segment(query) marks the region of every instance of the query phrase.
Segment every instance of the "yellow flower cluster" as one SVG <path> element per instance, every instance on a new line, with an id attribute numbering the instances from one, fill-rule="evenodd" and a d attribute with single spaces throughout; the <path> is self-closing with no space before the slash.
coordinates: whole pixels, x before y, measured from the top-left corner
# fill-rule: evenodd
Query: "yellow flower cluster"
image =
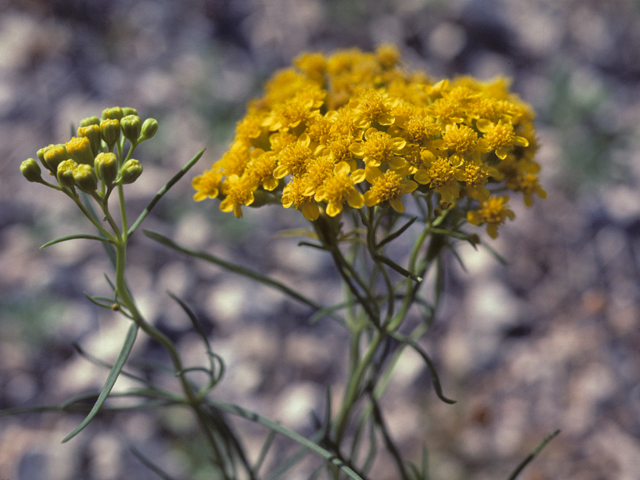
<path id="1" fill-rule="evenodd" d="M 228 150 L 210 169 L 193 180 L 196 201 L 219 197 L 221 210 L 242 217 L 241 207 L 252 205 L 256 190 L 273 192 L 285 208 L 295 207 L 309 220 L 317 219 L 322 209 L 330 216 L 337 216 L 347 206 L 356 209 L 388 203 L 396 212 L 404 212 L 403 197 L 413 192 L 438 193 L 441 203 L 448 206 L 465 197 L 476 200 L 480 207 L 467 215 L 472 224 L 488 224 L 490 236 L 495 236 L 496 227 L 514 214 L 506 207 L 506 196 L 496 204 L 486 184 L 522 193 L 526 204 L 531 205 L 533 195 L 546 197 L 536 175 L 539 167 L 533 158 L 537 148 L 531 107 L 509 92 L 507 79 L 483 82 L 468 76 L 435 82 L 422 73 L 408 73 L 400 67 L 400 54 L 394 46 L 381 46 L 372 54 L 355 49 L 339 51 L 329 56 L 318 53 L 304 53 L 295 60 L 294 67 L 280 71 L 267 83 L 264 96 L 250 103 L 246 117 L 238 123 L 235 137 Z M 500 214 L 495 213 L 498 203 L 502 209 Z"/>

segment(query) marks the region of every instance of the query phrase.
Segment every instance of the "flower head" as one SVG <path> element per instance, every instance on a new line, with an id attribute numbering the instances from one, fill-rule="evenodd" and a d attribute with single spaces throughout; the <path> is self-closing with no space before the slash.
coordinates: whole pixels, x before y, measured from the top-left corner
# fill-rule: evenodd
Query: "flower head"
<path id="1" fill-rule="evenodd" d="M 497 226 L 512 214 L 501 197 L 491 197 L 491 190 L 510 191 L 521 193 L 529 206 L 534 195 L 544 198 L 546 194 L 539 184 L 534 156 L 537 147 L 532 109 L 509 91 L 509 82 L 501 78 L 486 83 L 469 76 L 435 81 L 422 72 L 407 73 L 402 67 L 399 49 L 385 44 L 371 54 L 355 49 L 338 51 L 332 54 L 304 53 L 295 59 L 293 67 L 279 71 L 266 83 L 264 96 L 250 102 L 246 117 L 238 123 L 235 136 L 228 150 L 210 171 L 194 180 L 195 200 L 219 196 L 222 210 L 241 216 L 240 206 L 253 203 L 253 192 L 271 192 L 268 198 L 280 198 L 285 208 L 296 207 L 308 220 L 316 220 L 323 208 L 328 216 L 337 216 L 346 209 L 375 209 L 384 204 L 391 205 L 390 215 L 404 210 L 403 196 L 418 194 L 461 210 L 454 218 L 468 218 L 471 223 L 488 225 L 490 234 L 497 233 Z"/>

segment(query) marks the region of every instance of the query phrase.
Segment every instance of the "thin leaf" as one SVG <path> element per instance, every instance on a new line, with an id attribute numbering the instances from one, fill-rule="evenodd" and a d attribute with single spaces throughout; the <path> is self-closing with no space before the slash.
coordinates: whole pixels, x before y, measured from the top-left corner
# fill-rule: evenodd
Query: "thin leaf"
<path id="1" fill-rule="evenodd" d="M 549 435 L 521 462 L 511 474 L 508 478 L 508 480 L 515 480 L 516 478 L 529 463 L 545 448 L 548 443 L 558 435 L 561 431 L 560 428 Z"/>
<path id="2" fill-rule="evenodd" d="M 142 463 L 149 469 L 164 480 L 176 480 L 171 476 L 162 470 L 162 469 L 147 458 L 138 450 L 132 446 L 130 449 L 131 453 Z"/>
<path id="3" fill-rule="evenodd" d="M 114 304 L 112 300 L 105 297 L 93 297 L 88 294 L 89 293 L 83 292 L 86 298 L 94 304 L 100 307 L 106 308 L 111 310 Z M 103 303 L 98 300 L 101 299 L 111 301 L 111 303 Z"/>
<path id="4" fill-rule="evenodd" d="M 320 309 L 309 318 L 309 324 L 314 324 L 323 318 L 337 311 L 348 307 L 352 303 L 347 301 L 348 302 L 343 302 L 332 306 L 324 307 Z M 346 325 L 345 323 L 336 317 L 333 317 L 337 320 L 339 320 L 342 325 Z"/>
<path id="5" fill-rule="evenodd" d="M 388 258 L 382 255 L 375 255 L 375 259 L 380 261 L 384 263 L 400 274 L 413 280 L 419 283 L 423 282 L 423 278 L 412 273 L 405 269 Z"/>
<path id="6" fill-rule="evenodd" d="M 99 396 L 92 409 L 84 420 L 75 430 L 61 441 L 64 443 L 70 440 L 86 427 L 98 412 L 103 404 L 106 400 L 118 377 L 134 344 L 138 329 L 138 324 L 132 323 L 127 334 L 125 341 L 122 348 Z"/>
<path id="7" fill-rule="evenodd" d="M 274 440 L 276 435 L 275 431 L 270 430 L 268 435 L 262 447 L 257 460 L 253 467 L 254 474 L 257 474 L 263 463 Z"/>
<path id="8" fill-rule="evenodd" d="M 206 402 L 213 407 L 241 417 L 264 426 L 271 430 L 288 438 L 296 442 L 324 459 L 329 463 L 342 471 L 353 480 L 364 480 L 350 466 L 330 452 L 323 448 L 319 445 L 297 433 L 283 426 L 276 422 L 254 412 L 233 404 L 214 399 L 206 399 Z"/>
<path id="9" fill-rule="evenodd" d="M 96 240 L 107 243 L 112 243 L 111 240 L 101 236 L 92 235 L 88 234 L 73 234 L 53 240 L 46 243 L 39 248 L 42 249 L 52 245 L 64 242 L 70 240 L 81 239 L 85 239 Z"/>
<path id="10" fill-rule="evenodd" d="M 417 217 L 412 217 L 409 221 L 404 224 L 400 229 L 393 233 L 392 233 L 382 240 L 377 244 L 377 248 L 380 248 L 387 243 L 397 238 L 405 232 L 417 219 Z"/>
<path id="11" fill-rule="evenodd" d="M 434 389 L 438 397 L 444 402 L 450 404 L 454 404 L 457 402 L 444 396 L 441 384 L 434 365 L 429 356 L 419 344 L 410 338 L 399 333 L 394 332 L 389 334 L 397 340 L 410 346 L 423 358 L 431 374 Z"/>
<path id="12" fill-rule="evenodd" d="M 217 265 L 229 271 L 254 280 L 265 285 L 275 289 L 306 305 L 318 310 L 324 309 L 319 304 L 280 282 L 247 268 L 225 261 L 206 252 L 192 250 L 184 247 L 176 243 L 170 239 L 158 233 L 147 230 L 143 232 L 150 238 L 172 249 Z"/>
<path id="13" fill-rule="evenodd" d="M 182 167 L 180 171 L 165 184 L 158 192 L 129 229 L 126 236 L 131 236 L 136 230 L 142 222 L 168 190 L 176 183 L 194 166 L 204 153 L 206 149 L 203 149 L 194 156 L 187 164 Z"/>

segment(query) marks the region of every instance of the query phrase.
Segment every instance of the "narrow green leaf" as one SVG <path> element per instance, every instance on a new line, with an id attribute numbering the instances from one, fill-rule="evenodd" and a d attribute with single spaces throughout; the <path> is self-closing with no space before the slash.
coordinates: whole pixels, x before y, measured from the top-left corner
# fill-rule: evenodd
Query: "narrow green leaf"
<path id="1" fill-rule="evenodd" d="M 194 156 L 187 164 L 182 167 L 180 171 L 165 184 L 158 192 L 129 229 L 126 236 L 131 236 L 136 230 L 142 222 L 168 190 L 182 178 L 197 162 L 201 158 L 205 151 L 205 149 L 203 149 Z"/>
<path id="2" fill-rule="evenodd" d="M 257 474 L 262 465 L 275 438 L 277 432 L 270 430 L 264 443 L 259 454 L 258 458 L 253 467 L 253 471 L 254 475 Z"/>
<path id="3" fill-rule="evenodd" d="M 107 243 L 113 243 L 109 239 L 105 238 L 105 237 L 87 234 L 74 234 L 56 239 L 48 242 L 44 244 L 40 247 L 42 249 L 55 244 L 61 243 L 65 241 L 77 239 L 85 239 L 96 240 Z"/>
<path id="4" fill-rule="evenodd" d="M 548 443 L 558 435 L 561 431 L 560 428 L 549 435 L 521 462 L 511 474 L 508 478 L 508 480 L 515 480 L 517 477 L 528 464 L 545 448 Z"/>
<path id="5" fill-rule="evenodd" d="M 354 480 L 364 480 L 352 468 L 333 454 L 312 441 L 272 420 L 256 413 L 236 405 L 218 400 L 207 398 L 207 403 L 213 407 L 241 417 L 264 426 L 271 430 L 296 442 L 324 459 L 330 464 L 338 468 L 350 478 Z"/>
<path id="6" fill-rule="evenodd" d="M 252 270 L 221 259 L 206 252 L 191 250 L 176 243 L 170 239 L 156 232 L 145 230 L 144 233 L 150 238 L 168 247 L 193 257 L 198 258 L 221 267 L 229 271 L 254 280 L 279 291 L 302 303 L 311 307 L 316 310 L 324 309 L 321 305 L 280 282 Z"/>
<path id="7" fill-rule="evenodd" d="M 144 465 L 150 470 L 160 477 L 164 480 L 175 480 L 175 479 L 146 457 L 137 449 L 133 445 L 130 449 L 131 453 Z"/>
<path id="8" fill-rule="evenodd" d="M 107 297 L 94 297 L 85 292 L 83 292 L 86 298 L 94 304 L 100 307 L 106 308 L 108 309 L 112 309 L 113 303 L 114 302 L 110 299 L 105 298 Z M 98 300 L 100 300 L 100 299 L 104 300 L 111 301 L 111 303 L 104 303 Z"/>
<path id="9" fill-rule="evenodd" d="M 432 361 L 424 349 L 416 342 L 410 338 L 397 332 L 390 333 L 390 335 L 397 340 L 410 346 L 423 358 L 430 372 L 435 391 L 438 397 L 444 402 L 450 404 L 454 404 L 457 402 L 444 396 L 441 384 L 435 367 Z"/>
<path id="10" fill-rule="evenodd" d="M 86 427 L 98 412 L 110 393 L 129 355 L 134 344 L 138 329 L 138 324 L 132 323 L 127 334 L 125 341 L 121 350 L 101 392 L 97 400 L 92 409 L 84 420 L 75 430 L 62 440 L 62 444 L 70 440 Z"/>
<path id="11" fill-rule="evenodd" d="M 375 246 L 378 248 L 380 248 L 387 243 L 397 238 L 405 232 L 417 219 L 417 217 L 413 217 L 407 222 L 399 229 L 396 232 L 392 233 L 382 240 Z"/>

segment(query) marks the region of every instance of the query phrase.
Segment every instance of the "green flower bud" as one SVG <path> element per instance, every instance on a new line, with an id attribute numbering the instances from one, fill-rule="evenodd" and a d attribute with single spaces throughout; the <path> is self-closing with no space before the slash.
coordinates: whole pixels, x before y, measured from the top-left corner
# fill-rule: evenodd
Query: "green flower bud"
<path id="1" fill-rule="evenodd" d="M 116 106 L 117 107 L 108 108 L 102 111 L 102 118 L 103 120 L 110 119 L 114 119 L 119 120 L 124 117 L 123 111 L 120 107 Z"/>
<path id="2" fill-rule="evenodd" d="M 94 162 L 94 155 L 92 151 L 90 140 L 86 137 L 80 136 L 82 137 L 74 137 L 65 144 L 66 149 L 70 156 L 74 160 L 79 164 L 84 164 L 93 166 Z"/>
<path id="3" fill-rule="evenodd" d="M 65 160 L 60 163 L 57 168 L 57 178 L 60 186 L 65 187 L 72 188 L 75 184 L 73 172 L 78 165 L 74 160 L 68 159 L 70 160 Z"/>
<path id="4" fill-rule="evenodd" d="M 80 190 L 86 193 L 92 193 L 96 191 L 97 187 L 97 179 L 96 174 L 93 167 L 89 165 L 85 164 L 80 164 L 74 169 L 72 173 L 75 183 Z"/>
<path id="5" fill-rule="evenodd" d="M 51 170 L 44 157 L 47 150 L 54 145 L 50 145 L 42 148 L 37 151 L 37 156 L 40 161 L 45 168 L 50 171 L 50 174 L 54 174 L 56 172 Z"/>
<path id="6" fill-rule="evenodd" d="M 95 116 L 91 116 L 93 117 L 88 117 L 80 121 L 80 127 L 84 127 L 92 125 L 99 125 L 100 123 L 100 119 Z"/>
<path id="7" fill-rule="evenodd" d="M 120 178 L 119 183 L 124 184 L 129 184 L 134 182 L 141 174 L 143 169 L 141 165 L 138 160 L 130 159 L 122 167 L 120 173 Z"/>
<path id="8" fill-rule="evenodd" d="M 128 107 L 124 107 L 122 108 L 123 116 L 136 115 L 138 115 L 138 113 L 136 109 L 134 108 Z"/>
<path id="9" fill-rule="evenodd" d="M 67 151 L 64 144 L 58 144 L 56 145 L 51 145 L 47 147 L 44 153 L 44 161 L 48 167 L 51 172 L 57 172 L 57 169 L 60 163 L 68 159 L 70 159 L 70 155 Z"/>
<path id="10" fill-rule="evenodd" d="M 115 119 L 109 119 L 101 121 L 100 126 L 101 133 L 103 139 L 107 145 L 109 151 L 111 151 L 113 147 L 119 138 L 120 134 L 120 128 L 119 121 Z"/>
<path id="11" fill-rule="evenodd" d="M 20 170 L 23 176 L 30 182 L 42 182 L 41 170 L 39 164 L 32 158 L 30 158 L 24 161 L 23 161 L 20 167 Z"/>
<path id="12" fill-rule="evenodd" d="M 121 119 L 120 123 L 124 137 L 133 143 L 137 142 L 139 136 L 140 136 L 142 124 L 140 117 L 136 115 L 128 115 Z"/>
<path id="13" fill-rule="evenodd" d="M 141 131 L 141 136 L 138 141 L 143 141 L 152 138 L 156 133 L 158 129 L 158 123 L 154 118 L 149 118 L 144 121 Z"/>
<path id="14" fill-rule="evenodd" d="M 83 127 L 79 127 L 77 132 L 78 136 L 85 137 L 89 139 L 91 147 L 91 150 L 94 156 L 98 154 L 100 150 L 101 142 L 101 133 L 100 128 L 98 124 L 92 124 Z"/>
<path id="15" fill-rule="evenodd" d="M 118 164 L 116 155 L 112 153 L 101 153 L 95 157 L 95 168 L 97 176 L 107 185 L 113 184 L 118 174 Z"/>

